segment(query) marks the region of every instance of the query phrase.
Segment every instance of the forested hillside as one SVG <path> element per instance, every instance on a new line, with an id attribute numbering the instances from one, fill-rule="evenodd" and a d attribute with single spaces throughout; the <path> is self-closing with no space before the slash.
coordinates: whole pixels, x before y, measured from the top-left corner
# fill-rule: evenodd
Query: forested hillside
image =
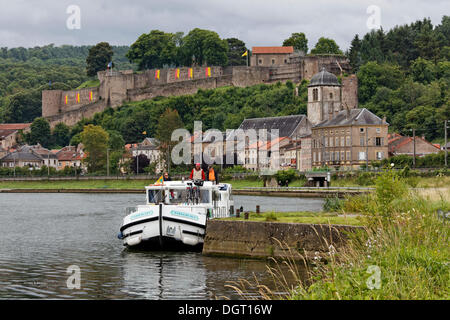
<path id="1" fill-rule="evenodd" d="M 391 130 L 411 135 L 410 129 L 415 128 L 418 135 L 425 135 L 427 139 L 443 143 L 444 135 L 444 120 L 450 118 L 450 16 L 444 16 L 440 25 L 434 26 L 428 18 L 408 25 L 397 26 L 389 31 L 378 30 L 368 33 L 361 39 L 356 35 L 351 43 L 350 49 L 346 52 L 351 64 L 357 73 L 359 80 L 359 99 L 360 107 L 365 107 L 380 116 L 386 115 Z"/>
<path id="2" fill-rule="evenodd" d="M 70 46 L 66 45 L 59 47 L 50 45 L 42 47 L 28 48 L 0 48 L 0 122 L 30 122 L 41 115 L 41 91 L 45 89 L 58 89 L 69 90 L 77 87 L 85 81 L 91 79 L 86 74 L 86 59 L 90 46 Z M 125 46 L 113 46 L 115 67 L 122 69 L 128 69 L 134 67 L 125 56 L 130 47 Z"/>

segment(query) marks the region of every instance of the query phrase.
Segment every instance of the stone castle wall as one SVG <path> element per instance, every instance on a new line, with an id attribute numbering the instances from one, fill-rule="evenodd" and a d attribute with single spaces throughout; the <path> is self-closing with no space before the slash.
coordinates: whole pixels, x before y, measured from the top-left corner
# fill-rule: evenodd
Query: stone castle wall
<path id="1" fill-rule="evenodd" d="M 104 71 L 97 73 L 100 83 L 98 87 L 67 91 L 57 90 L 43 90 L 42 95 L 42 116 L 48 119 L 52 127 L 61 121 L 70 126 L 85 117 L 91 117 L 94 113 L 99 112 L 108 107 L 116 107 L 126 102 L 153 98 L 157 96 L 173 96 L 189 94 L 195 94 L 198 89 L 211 89 L 226 86 L 233 86 L 244 87 L 262 83 L 284 82 L 288 80 L 298 82 L 304 79 L 310 79 L 313 74 L 318 72 L 322 66 L 334 73 L 341 74 L 337 63 L 345 66 L 349 65 L 341 57 L 331 56 L 303 56 L 305 57 L 291 59 L 289 64 L 277 67 L 242 66 L 230 67 L 220 67 L 216 66 L 208 67 L 153 69 L 135 74 L 132 70 L 120 71 Z M 357 102 L 357 97 L 350 97 L 346 100 L 351 103 Z M 346 90 L 345 94 L 354 94 L 354 88 Z M 355 81 L 348 81 L 349 85 L 357 84 L 355 75 Z"/>

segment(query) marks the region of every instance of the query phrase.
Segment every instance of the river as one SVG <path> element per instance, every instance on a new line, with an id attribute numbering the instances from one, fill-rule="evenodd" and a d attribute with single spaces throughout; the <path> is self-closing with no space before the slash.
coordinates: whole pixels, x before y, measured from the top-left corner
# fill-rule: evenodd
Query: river
<path id="1" fill-rule="evenodd" d="M 116 238 L 126 208 L 142 203 L 144 195 L 134 194 L 18 194 L 0 194 L 0 299 L 68 299 L 72 298 L 83 299 L 213 299 L 226 297 L 233 299 L 239 298 L 235 290 L 226 286 L 231 281 L 242 279 L 252 279 L 255 275 L 261 283 L 273 287 L 272 277 L 267 273 L 266 262 L 258 260 L 206 257 L 199 252 L 132 251 L 123 247 L 121 241 Z M 235 196 L 235 207 L 243 206 L 245 210 L 254 210 L 256 203 L 260 205 L 262 211 L 276 211 L 311 210 L 317 211 L 321 209 L 323 201 L 319 199 L 269 198 L 245 196 Z M 73 268 L 78 268 L 80 277 L 79 288 L 69 289 L 67 283 L 72 284 Z"/>

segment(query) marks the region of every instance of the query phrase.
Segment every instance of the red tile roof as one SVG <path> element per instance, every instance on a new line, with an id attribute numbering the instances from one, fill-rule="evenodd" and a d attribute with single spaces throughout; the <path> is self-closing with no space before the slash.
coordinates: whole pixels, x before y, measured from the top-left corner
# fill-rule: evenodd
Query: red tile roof
<path id="1" fill-rule="evenodd" d="M 253 47 L 252 50 L 252 54 L 286 54 L 293 53 L 294 49 L 293 50 L 293 46 L 289 46 L 283 47 L 284 46 L 280 47 Z"/>
<path id="2" fill-rule="evenodd" d="M 7 130 L 22 130 L 31 126 L 31 123 L 3 123 L 5 124 L 0 124 L 0 129 Z"/>

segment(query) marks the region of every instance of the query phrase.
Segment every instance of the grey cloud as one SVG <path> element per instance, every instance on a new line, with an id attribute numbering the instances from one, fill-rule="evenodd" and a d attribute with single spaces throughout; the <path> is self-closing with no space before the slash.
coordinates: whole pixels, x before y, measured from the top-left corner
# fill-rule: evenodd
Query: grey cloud
<path id="1" fill-rule="evenodd" d="M 369 5 L 378 5 L 381 10 L 382 27 L 386 30 L 396 25 L 407 23 L 429 16 L 434 24 L 439 24 L 443 14 L 448 14 L 450 7 L 449 1 L 438 0 L 434 1 L 404 0 L 391 1 L 383 0 L 349 0 L 345 1 L 319 0 L 312 1 L 288 0 L 269 1 L 265 0 L 191 0 L 139 1 L 107 0 L 18 1 L 0 0 L 0 46 L 14 47 L 19 46 L 29 47 L 51 43 L 81 45 L 107 41 L 113 44 L 122 44 L 131 45 L 140 34 L 155 29 L 171 32 L 182 31 L 186 33 L 196 27 L 215 30 L 223 38 L 236 37 L 245 41 L 248 47 L 260 45 L 279 45 L 294 32 L 304 32 L 309 40 L 308 46 L 312 48 L 320 36 L 333 37 L 344 51 L 355 34 L 363 35 L 369 31 L 365 25 L 369 15 L 365 12 Z M 66 8 L 73 4 L 81 8 L 81 30 L 66 29 Z"/>

